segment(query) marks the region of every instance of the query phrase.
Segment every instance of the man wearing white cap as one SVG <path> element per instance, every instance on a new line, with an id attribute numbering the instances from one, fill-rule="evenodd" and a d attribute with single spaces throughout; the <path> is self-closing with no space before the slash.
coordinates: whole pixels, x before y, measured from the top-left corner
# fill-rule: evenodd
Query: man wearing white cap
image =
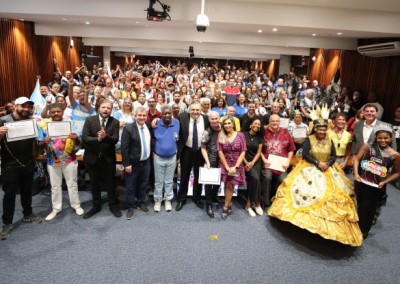
<path id="1" fill-rule="evenodd" d="M 36 224 L 41 223 L 42 218 L 32 213 L 32 188 L 34 168 L 33 143 L 36 138 L 29 138 L 21 140 L 9 142 L 6 135 L 8 128 L 3 124 L 29 119 L 30 114 L 33 109 L 34 102 L 25 97 L 20 97 L 15 100 L 15 109 L 13 113 L 0 118 L 0 137 L 1 148 L 0 152 L 1 156 L 1 178 L 3 182 L 3 189 L 4 193 L 3 200 L 3 213 L 2 218 L 3 222 L 3 226 L 0 237 L 3 240 L 7 239 L 10 235 L 13 225 L 12 225 L 15 208 L 16 191 L 19 187 L 21 198 L 21 204 L 23 208 L 23 221 Z"/>

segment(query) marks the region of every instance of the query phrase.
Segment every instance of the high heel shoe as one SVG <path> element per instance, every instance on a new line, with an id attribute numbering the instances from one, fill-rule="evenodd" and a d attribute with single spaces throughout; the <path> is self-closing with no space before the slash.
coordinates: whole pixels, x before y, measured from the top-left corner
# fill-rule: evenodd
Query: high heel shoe
<path id="1" fill-rule="evenodd" d="M 221 214 L 221 218 L 224 220 L 226 220 L 229 215 L 230 215 L 228 207 L 226 210 L 225 207 L 223 207 L 223 210 Z"/>
<path id="2" fill-rule="evenodd" d="M 232 205 L 232 203 L 230 203 L 230 204 L 227 209 L 227 210 L 229 214 L 229 215 L 233 214 Z"/>

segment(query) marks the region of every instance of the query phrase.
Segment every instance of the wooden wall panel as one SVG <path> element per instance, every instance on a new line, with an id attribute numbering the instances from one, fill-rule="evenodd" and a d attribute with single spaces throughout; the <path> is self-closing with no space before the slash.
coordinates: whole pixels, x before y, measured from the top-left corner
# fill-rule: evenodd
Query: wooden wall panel
<path id="1" fill-rule="evenodd" d="M 385 57 L 379 58 L 367 57 L 362 55 L 355 51 L 342 51 L 341 70 L 341 78 L 342 84 L 350 86 L 350 90 L 360 90 L 365 97 L 370 92 L 375 92 L 378 96 L 378 100 L 385 109 L 384 115 L 383 116 L 384 120 L 391 120 L 393 117 L 395 108 L 400 106 L 400 56 Z"/>
<path id="2" fill-rule="evenodd" d="M 53 72 L 53 58 L 57 60 L 60 68 L 63 73 L 67 70 L 74 71 L 76 66 L 81 66 L 81 61 L 79 51 L 82 42 L 81 38 L 71 37 L 74 41 L 74 47 L 70 48 L 70 37 L 47 36 L 36 36 L 34 32 L 34 24 L 31 22 L 24 22 L 15 20 L 1 19 L 0 22 L 0 105 L 3 105 L 12 100 L 20 96 L 30 96 L 35 86 L 37 74 L 41 76 L 41 83 L 46 85 L 51 80 Z"/>
<path id="3" fill-rule="evenodd" d="M 309 74 L 310 80 L 317 80 L 320 85 L 325 85 L 325 86 L 329 85 L 332 79 L 335 75 L 337 71 L 340 66 L 341 59 L 341 55 L 342 51 L 340 50 L 331 50 L 317 49 L 311 51 L 309 63 Z M 311 59 L 314 55 L 316 59 L 314 63 Z"/>

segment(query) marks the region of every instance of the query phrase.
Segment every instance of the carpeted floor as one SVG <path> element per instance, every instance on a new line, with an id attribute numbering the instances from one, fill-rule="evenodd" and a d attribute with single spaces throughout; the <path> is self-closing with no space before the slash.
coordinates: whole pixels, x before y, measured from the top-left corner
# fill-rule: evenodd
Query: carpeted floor
<path id="1" fill-rule="evenodd" d="M 180 212 L 165 213 L 163 206 L 161 214 L 151 211 L 148 216 L 136 210 L 132 221 L 125 220 L 125 210 L 122 218 L 114 218 L 105 205 L 99 214 L 87 220 L 77 216 L 69 206 L 66 192 L 64 192 L 64 211 L 51 222 L 37 225 L 22 223 L 22 214 L 18 196 L 14 221 L 15 227 L 10 238 L 0 242 L 0 283 L 208 283 L 399 283 L 400 275 L 399 263 L 400 257 L 399 237 L 400 233 L 399 211 L 400 205 L 400 191 L 390 186 L 388 202 L 371 234 L 361 247 L 356 249 L 326 240 L 291 225 L 265 216 L 250 219 L 243 209 L 244 202 L 238 197 L 234 204 L 234 214 L 223 222 L 219 215 L 213 220 L 190 201 Z M 50 196 L 36 195 L 33 200 L 34 211 L 44 217 L 50 212 L 51 205 Z M 80 192 L 82 207 L 87 211 L 91 206 L 91 197 L 89 192 Z M 219 240 L 210 240 L 210 235 L 217 235 Z"/>

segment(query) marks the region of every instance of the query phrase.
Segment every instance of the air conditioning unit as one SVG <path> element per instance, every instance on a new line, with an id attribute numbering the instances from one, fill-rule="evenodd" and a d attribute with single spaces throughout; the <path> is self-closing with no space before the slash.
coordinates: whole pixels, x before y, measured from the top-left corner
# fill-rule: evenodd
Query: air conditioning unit
<path id="1" fill-rule="evenodd" d="M 357 49 L 360 54 L 367 56 L 375 57 L 394 56 L 399 56 L 400 54 L 400 41 L 395 41 L 397 42 L 391 42 L 376 44 L 371 45 L 359 46 Z"/>

